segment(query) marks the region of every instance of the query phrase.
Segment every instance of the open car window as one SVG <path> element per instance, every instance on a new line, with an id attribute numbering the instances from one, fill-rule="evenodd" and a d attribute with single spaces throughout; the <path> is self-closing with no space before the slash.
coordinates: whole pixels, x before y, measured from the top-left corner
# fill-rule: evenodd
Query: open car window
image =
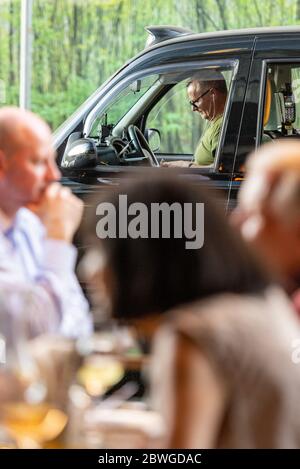
<path id="1" fill-rule="evenodd" d="M 61 167 L 67 169 L 96 168 L 101 169 L 112 166 L 159 166 L 160 161 L 165 154 L 167 159 L 186 159 L 190 161 L 198 148 L 200 139 L 213 120 L 203 117 L 202 112 L 194 112 L 187 91 L 187 84 L 197 78 L 209 90 L 204 93 L 210 93 L 208 103 L 209 111 L 214 111 L 214 95 L 220 83 L 225 89 L 226 93 L 222 90 L 222 101 L 225 95 L 226 104 L 216 116 L 217 124 L 214 128 L 212 149 L 206 152 L 213 156 L 209 163 L 203 163 L 207 169 L 214 170 L 218 146 L 222 136 L 221 128 L 225 129 L 227 103 L 230 95 L 233 73 L 236 69 L 236 62 L 228 61 L 221 64 L 208 62 L 194 63 L 184 67 L 180 65 L 156 69 L 151 73 L 130 77 L 110 91 L 103 106 L 97 112 L 98 104 L 87 117 L 82 139 L 76 132 L 69 136 L 61 162 Z"/>
<path id="2" fill-rule="evenodd" d="M 148 116 L 146 124 L 146 128 L 155 128 L 160 130 L 161 140 L 159 151 L 160 154 L 184 154 L 193 155 L 193 150 L 197 144 L 199 133 L 203 133 L 204 122 L 199 120 L 199 118 L 195 113 L 191 112 L 190 106 L 187 98 L 186 85 L 186 80 L 177 84 L 153 107 Z"/>
<path id="3" fill-rule="evenodd" d="M 203 134 L 209 125 L 208 121 L 200 117 L 199 113 L 193 112 L 187 94 L 187 85 L 193 76 L 193 74 L 186 79 L 175 84 L 151 110 L 147 118 L 146 127 L 159 129 L 161 137 L 161 143 L 158 154 L 174 156 L 179 155 L 185 155 L 189 157 L 194 154 L 196 148 Z M 233 69 L 218 69 L 218 70 L 222 75 L 226 82 L 228 92 L 227 99 L 228 100 Z M 198 74 L 201 76 L 201 68 L 194 72 L 194 76 Z"/>

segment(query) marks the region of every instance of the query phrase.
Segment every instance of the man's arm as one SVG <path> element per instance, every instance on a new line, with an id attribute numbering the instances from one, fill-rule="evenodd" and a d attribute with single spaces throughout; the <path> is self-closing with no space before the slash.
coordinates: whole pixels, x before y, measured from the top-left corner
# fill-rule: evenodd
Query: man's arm
<path id="1" fill-rule="evenodd" d="M 177 160 L 174 161 L 162 162 L 160 166 L 165 167 L 171 167 L 178 168 L 176 167 L 187 168 L 205 168 L 214 166 L 211 164 L 199 164 L 195 161 Z"/>
<path id="2" fill-rule="evenodd" d="M 77 253 L 75 248 L 71 243 L 74 234 L 78 227 L 82 217 L 83 203 L 68 190 L 57 183 L 49 186 L 45 192 L 44 196 L 38 205 L 31 208 L 40 219 L 45 231 L 43 236 L 38 238 L 32 231 L 32 226 L 27 228 L 31 246 L 39 262 L 39 269 L 33 281 L 45 289 L 52 298 L 61 317 L 59 331 L 68 337 L 76 337 L 88 334 L 92 331 L 92 319 L 89 311 L 89 307 L 81 289 L 75 274 L 75 269 Z"/>
<path id="3" fill-rule="evenodd" d="M 61 318 L 56 302 L 51 294 L 41 285 L 37 284 L 33 284 L 24 280 L 13 263 L 8 251 L 3 249 L 5 245 L 0 237 L 0 313 L 3 320 L 1 332 L 7 337 L 12 333 L 14 321 L 21 316 L 28 332 L 28 336 L 32 338 L 41 334 L 48 333 L 54 333 L 58 331 Z"/>
<path id="4" fill-rule="evenodd" d="M 68 337 L 76 337 L 90 334 L 92 330 L 92 318 L 89 312 L 89 305 L 83 294 L 82 290 L 75 274 L 75 269 L 77 253 L 75 247 L 61 240 L 45 239 L 45 255 L 39 278 L 37 278 L 37 283 L 41 285 L 53 295 L 57 303 L 61 316 L 59 332 Z"/>
<path id="5" fill-rule="evenodd" d="M 75 338 L 90 333 L 92 329 L 92 323 L 87 302 L 84 297 L 74 273 L 74 267 L 76 255 L 71 246 L 52 245 L 47 247 L 47 254 L 44 263 L 35 279 L 26 279 L 18 264 L 13 257 L 6 239 L 0 235 L 0 313 L 11 319 L 6 321 L 9 330 L 11 321 L 21 315 L 28 329 L 30 338 L 45 333 L 60 333 L 66 336 Z"/>
<path id="6" fill-rule="evenodd" d="M 174 161 L 163 161 L 160 165 L 160 166 L 165 167 L 179 167 L 186 168 L 190 167 L 195 163 L 192 161 L 180 160 L 176 160 Z"/>

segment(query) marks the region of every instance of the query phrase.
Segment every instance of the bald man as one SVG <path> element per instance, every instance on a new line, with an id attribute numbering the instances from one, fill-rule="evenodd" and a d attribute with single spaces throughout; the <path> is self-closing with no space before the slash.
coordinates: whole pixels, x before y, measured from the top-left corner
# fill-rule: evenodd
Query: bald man
<path id="1" fill-rule="evenodd" d="M 76 257 L 76 251 L 72 243 L 73 236 L 79 225 L 82 216 L 83 204 L 67 188 L 63 188 L 57 181 L 61 175 L 56 165 L 51 133 L 47 124 L 31 112 L 12 107 L 0 108 L 0 299 L 18 297 L 20 310 L 29 298 L 32 303 L 28 313 L 32 317 L 30 321 L 36 333 L 51 331 L 56 331 L 70 337 L 76 337 L 91 332 L 91 322 L 88 306 L 74 273 Z M 10 310 L 10 304 L 5 309 Z"/>
<path id="2" fill-rule="evenodd" d="M 238 224 L 244 238 L 256 248 L 261 258 L 266 261 L 269 268 L 283 284 L 293 300 L 300 314 L 300 141 L 283 139 L 262 146 L 257 152 L 250 155 L 247 164 L 246 178 L 239 193 L 238 206 L 234 214 L 233 220 Z"/>

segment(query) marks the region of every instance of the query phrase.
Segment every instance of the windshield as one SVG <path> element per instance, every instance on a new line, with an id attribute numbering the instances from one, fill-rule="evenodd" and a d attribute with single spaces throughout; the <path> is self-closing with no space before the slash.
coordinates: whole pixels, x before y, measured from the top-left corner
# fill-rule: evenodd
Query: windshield
<path id="1" fill-rule="evenodd" d="M 113 101 L 109 103 L 108 107 L 96 118 L 91 129 L 90 136 L 98 136 L 100 127 L 102 124 L 107 125 L 113 124 L 115 127 L 124 116 L 153 86 L 159 79 L 159 75 L 151 75 L 134 81 L 120 92 Z"/>

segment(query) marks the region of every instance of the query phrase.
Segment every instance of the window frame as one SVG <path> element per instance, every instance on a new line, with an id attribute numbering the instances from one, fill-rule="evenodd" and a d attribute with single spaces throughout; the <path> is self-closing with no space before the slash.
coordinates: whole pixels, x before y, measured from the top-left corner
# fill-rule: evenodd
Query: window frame
<path id="1" fill-rule="evenodd" d="M 265 103 L 266 94 L 266 90 L 267 70 L 270 65 L 291 64 L 298 64 L 300 69 L 300 56 L 298 59 L 293 57 L 287 58 L 280 58 L 266 59 L 262 60 L 261 76 L 260 85 L 259 99 L 258 108 L 258 113 L 256 133 L 256 143 L 255 147 L 256 151 L 262 144 L 263 128 L 263 122 Z"/>
<path id="2" fill-rule="evenodd" d="M 222 148 L 226 129 L 224 130 L 225 124 L 228 120 L 227 118 L 230 111 L 229 108 L 229 104 L 232 100 L 233 88 L 233 83 L 237 73 L 238 65 L 238 58 L 233 62 L 236 62 L 232 67 L 228 66 L 228 70 L 232 73 L 225 106 L 224 111 L 224 115 L 219 139 L 218 144 L 216 150 L 215 158 L 213 166 L 208 166 L 215 169 L 218 165 L 220 149 Z M 171 156 L 170 160 L 175 161 L 181 157 L 186 156 L 191 158 L 194 153 L 182 153 L 156 153 L 156 156 L 163 158 L 165 156 Z M 143 114 L 143 119 L 142 128 L 143 134 L 147 128 L 146 124 L 150 113 L 154 108 L 159 100 Z M 161 99 L 172 89 L 181 82 L 178 82 L 165 92 L 160 98 Z M 225 58 L 222 62 L 228 62 Z M 199 137 L 199 141 L 203 134 Z"/>
<path id="3" fill-rule="evenodd" d="M 201 69 L 214 67 L 231 69 L 232 73 L 228 95 L 224 111 L 224 116 L 219 140 L 216 152 L 214 164 L 207 167 L 199 167 L 202 171 L 209 172 L 217 172 L 220 164 L 220 151 L 223 147 L 232 100 L 234 93 L 234 85 L 240 66 L 240 61 L 238 57 L 231 58 L 198 60 L 189 62 L 185 62 L 166 64 L 137 71 L 128 75 L 118 82 L 112 87 L 104 98 L 94 106 L 87 116 L 84 124 L 83 135 L 87 136 L 93 127 L 95 120 L 99 117 L 101 112 L 104 116 L 106 110 L 116 95 L 120 93 L 128 86 L 135 81 L 144 77 L 151 75 L 184 71 L 184 72 L 191 71 L 191 75 L 201 68 Z M 166 91 L 161 93 L 153 102 L 149 104 L 137 118 L 132 123 L 137 124 L 138 122 L 143 133 L 145 130 L 145 123 L 149 113 L 157 103 L 170 89 L 166 85 Z M 117 125 L 119 125 L 128 113 L 127 112 Z M 118 166 L 112 166 L 113 169 Z"/>

